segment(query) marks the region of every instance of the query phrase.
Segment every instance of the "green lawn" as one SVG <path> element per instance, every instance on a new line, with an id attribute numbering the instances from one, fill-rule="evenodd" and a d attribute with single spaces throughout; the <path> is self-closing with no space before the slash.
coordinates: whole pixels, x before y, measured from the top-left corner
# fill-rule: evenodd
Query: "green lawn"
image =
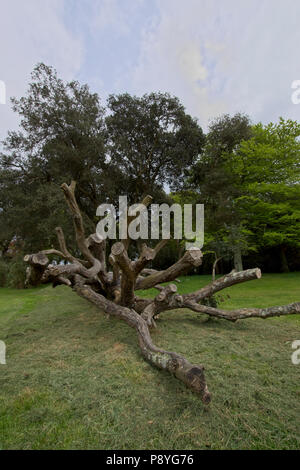
<path id="1" fill-rule="evenodd" d="M 158 329 L 153 332 L 154 342 L 158 345 L 185 355 L 191 362 L 205 364 L 207 382 L 212 395 L 212 403 L 205 407 L 199 398 L 169 374 L 155 369 L 141 358 L 134 330 L 116 319 L 108 319 L 92 306 L 65 287 L 55 288 L 46 287 L 33 290 L 0 289 L 0 340 L 5 340 L 7 347 L 7 365 L 0 365 L 0 449 L 280 449 L 300 449 L 300 367 L 291 363 L 291 343 L 300 337 L 300 315 L 266 320 L 253 319 L 243 320 L 233 324 L 220 319 L 213 319 L 183 310 L 163 313 L 158 321 Z M 300 273 L 265 275 L 260 279 L 226 289 L 230 296 L 222 306 L 228 308 L 249 306 L 260 307 L 300 301 Z M 208 282 L 209 276 L 192 276 L 183 278 L 179 288 L 180 293 L 191 291 Z"/>

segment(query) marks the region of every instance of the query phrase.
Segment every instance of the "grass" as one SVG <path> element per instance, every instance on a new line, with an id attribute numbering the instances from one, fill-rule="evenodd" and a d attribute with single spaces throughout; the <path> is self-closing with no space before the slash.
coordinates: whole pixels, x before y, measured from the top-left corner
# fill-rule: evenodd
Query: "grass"
<path id="1" fill-rule="evenodd" d="M 212 319 L 187 311 L 179 310 L 162 314 L 153 335 L 154 342 L 162 347 L 182 353 L 193 363 L 205 364 L 207 381 L 213 396 L 212 403 L 206 408 L 196 395 L 169 374 L 155 369 L 141 358 L 135 332 L 125 324 L 115 319 L 109 319 L 66 287 L 47 288 L 27 290 L 0 289 L 0 339 L 5 341 L 7 346 L 7 365 L 0 365 L 0 449 L 296 449 L 300 447 L 300 367 L 291 363 L 292 341 L 300 338 L 300 316 L 293 316 L 264 320 L 254 319 L 245 320 L 232 324 L 220 319 Z M 227 290 L 231 297 L 223 303 L 224 308 L 277 305 L 300 300 L 300 273 L 267 275 L 262 279 L 235 286 Z M 179 287 L 180 292 L 192 291 L 209 281 L 209 276 L 184 277 Z"/>

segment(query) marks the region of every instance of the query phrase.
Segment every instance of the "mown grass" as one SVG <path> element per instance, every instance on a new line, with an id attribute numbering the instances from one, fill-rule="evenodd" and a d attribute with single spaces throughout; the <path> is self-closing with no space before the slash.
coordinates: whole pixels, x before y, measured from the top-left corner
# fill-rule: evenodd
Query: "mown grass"
<path id="1" fill-rule="evenodd" d="M 153 335 L 154 342 L 162 347 L 182 353 L 192 362 L 205 364 L 207 381 L 213 396 L 212 404 L 206 406 L 180 382 L 167 373 L 155 369 L 141 358 L 134 330 L 116 319 L 109 319 L 66 287 L 25 290 L 0 289 L 0 338 L 7 344 L 7 365 L 0 365 L 0 449 L 262 449 L 294 449 L 300 447 L 300 367 L 291 363 L 292 341 L 300 338 L 300 316 L 293 316 L 264 320 L 250 319 L 232 324 L 223 320 L 212 319 L 187 311 L 179 310 L 162 314 Z M 227 290 L 231 297 L 222 305 L 226 308 L 275 305 L 300 300 L 300 273 L 266 275 L 260 280 L 238 285 Z M 208 282 L 210 276 L 191 276 L 182 279 L 179 292 L 191 291 Z"/>

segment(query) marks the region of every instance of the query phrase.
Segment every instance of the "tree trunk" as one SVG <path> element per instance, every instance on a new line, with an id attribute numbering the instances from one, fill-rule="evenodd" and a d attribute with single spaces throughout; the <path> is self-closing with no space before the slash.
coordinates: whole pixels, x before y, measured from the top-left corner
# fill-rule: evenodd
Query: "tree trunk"
<path id="1" fill-rule="evenodd" d="M 141 244 L 139 258 L 133 262 L 128 256 L 129 238 L 113 244 L 109 259 L 113 271 L 108 271 L 105 256 L 106 242 L 95 233 L 86 238 L 81 214 L 75 198 L 75 181 L 69 186 L 63 183 L 62 188 L 72 215 L 77 245 L 83 258 L 75 258 L 67 248 L 62 229 L 58 227 L 56 231 L 60 250 L 52 249 L 44 250 L 36 254 L 25 255 L 24 259 L 28 264 L 26 285 L 34 285 L 51 282 L 54 287 L 61 284 L 71 287 L 77 294 L 96 305 L 102 312 L 119 318 L 136 330 L 142 355 L 148 361 L 158 367 L 171 373 L 199 395 L 205 404 L 210 402 L 211 397 L 206 383 L 203 366 L 192 364 L 182 356 L 174 352 L 165 351 L 153 344 L 150 333 L 150 328 L 155 326 L 158 313 L 184 308 L 202 314 L 234 322 L 241 319 L 254 317 L 263 318 L 300 313 L 300 302 L 278 307 L 262 308 L 246 308 L 234 310 L 223 310 L 205 305 L 204 301 L 216 293 L 235 284 L 261 278 L 261 273 L 259 269 L 242 270 L 242 259 L 240 250 L 235 251 L 235 266 L 237 270 L 230 273 L 191 293 L 179 295 L 175 284 L 161 285 L 175 280 L 182 274 L 200 265 L 202 261 L 202 252 L 196 248 L 187 250 L 177 262 L 163 271 L 150 270 L 145 267 L 151 262 L 168 241 L 162 240 L 153 248 L 148 247 L 145 243 Z M 153 298 L 137 297 L 136 290 L 155 288 L 160 292 Z M 68 264 L 51 264 L 48 256 L 59 257 Z M 144 199 L 145 205 L 151 202 L 151 196 Z M 286 260 L 284 250 L 281 255 Z"/>
<path id="2" fill-rule="evenodd" d="M 221 257 L 217 257 L 216 253 L 215 256 L 215 260 L 213 264 L 212 275 L 212 281 L 215 281 L 216 272 L 218 275 L 218 266 L 217 266 L 219 261 L 223 258 Z"/>
<path id="3" fill-rule="evenodd" d="M 290 272 L 287 260 L 286 253 L 286 247 L 285 247 L 281 245 L 280 250 L 281 269 L 281 270 L 283 273 L 287 273 Z"/>
<path id="4" fill-rule="evenodd" d="M 234 249 L 234 269 L 239 272 L 239 271 L 243 271 L 242 255 L 241 250 L 239 246 L 236 246 Z"/>

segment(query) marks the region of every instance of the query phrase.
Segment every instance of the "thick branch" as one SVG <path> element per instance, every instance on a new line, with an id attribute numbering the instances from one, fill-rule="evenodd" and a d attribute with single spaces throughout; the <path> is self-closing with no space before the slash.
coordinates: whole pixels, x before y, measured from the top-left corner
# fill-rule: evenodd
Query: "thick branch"
<path id="1" fill-rule="evenodd" d="M 152 201 L 152 196 L 148 195 L 147 195 L 137 207 L 136 206 L 135 212 L 137 215 L 132 216 L 127 214 L 127 239 L 122 240 L 122 242 L 126 250 L 128 250 L 130 242 L 130 238 L 128 234 L 128 228 L 131 222 L 137 217 L 138 213 L 140 213 L 148 207 Z"/>
<path id="2" fill-rule="evenodd" d="M 256 268 L 238 272 L 232 272 L 212 282 L 199 290 L 183 296 L 184 300 L 189 300 L 194 302 L 198 302 L 203 299 L 211 296 L 217 292 L 224 289 L 236 284 L 252 280 L 261 278 L 261 273 L 260 269 Z"/>
<path id="3" fill-rule="evenodd" d="M 140 273 L 141 276 L 148 276 L 152 274 L 158 273 L 160 271 L 155 269 L 149 268 L 144 268 Z"/>
<path id="4" fill-rule="evenodd" d="M 151 302 L 147 304 L 143 311 L 141 313 L 142 317 L 147 321 L 148 326 L 152 326 L 157 327 L 154 320 L 155 316 L 163 311 L 168 310 L 172 308 L 176 308 L 182 304 L 182 296 L 177 294 L 177 286 L 174 284 L 169 284 L 167 287 L 163 287 L 159 285 L 155 286 L 160 292 Z"/>
<path id="5" fill-rule="evenodd" d="M 255 317 L 264 319 L 270 317 L 294 314 L 300 313 L 300 303 L 295 303 L 282 306 L 277 306 L 265 308 L 245 308 L 233 310 L 227 310 L 215 308 L 204 305 L 198 304 L 197 301 L 210 296 L 214 293 L 220 290 L 235 284 L 249 280 L 262 277 L 259 269 L 255 269 L 242 272 L 233 272 L 228 275 L 221 278 L 202 289 L 194 293 L 182 295 L 177 294 L 177 287 L 173 284 L 164 287 L 156 286 L 161 292 L 151 301 L 147 304 L 141 314 L 149 326 L 155 326 L 154 317 L 162 312 L 180 308 L 186 308 L 196 312 L 201 313 L 235 322 L 240 319 L 251 318 Z"/>
<path id="6" fill-rule="evenodd" d="M 58 276 L 74 276 L 75 274 L 79 274 L 87 279 L 92 280 L 96 280 L 96 277 L 99 272 L 101 268 L 101 264 L 98 260 L 94 260 L 93 266 L 88 269 L 78 263 L 62 265 L 49 265 L 47 269 L 44 274 L 44 280 L 46 280 L 46 276 L 48 276 L 52 279 Z"/>
<path id="7" fill-rule="evenodd" d="M 241 319 L 254 318 L 258 318 L 265 319 L 271 317 L 295 314 L 300 314 L 300 303 L 294 303 L 282 306 L 276 306 L 265 308 L 246 308 L 231 310 L 227 310 L 215 308 L 199 304 L 192 300 L 189 294 L 181 296 L 177 294 L 177 288 L 173 283 L 163 288 L 160 286 L 156 286 L 159 288 L 160 292 L 153 300 L 146 305 L 142 313 L 142 317 L 146 320 L 149 326 L 156 326 L 153 320 L 160 312 L 182 308 L 186 308 L 199 313 L 206 314 L 210 316 L 225 319 L 234 322 Z M 246 274 L 250 277 L 250 272 Z"/>
<path id="8" fill-rule="evenodd" d="M 134 302 L 134 290 L 136 275 L 133 264 L 129 258 L 127 252 L 123 243 L 117 242 L 112 246 L 111 253 L 113 257 L 114 261 L 119 267 L 122 271 L 121 282 L 121 294 L 120 303 L 125 306 L 132 307 Z"/>
<path id="9" fill-rule="evenodd" d="M 30 264 L 26 271 L 26 280 L 25 285 L 28 286 L 30 285 L 35 286 L 41 283 L 42 278 L 45 271 L 49 263 L 49 260 L 45 253 L 42 253 L 27 255 L 24 256 L 24 261 Z"/>
<path id="10" fill-rule="evenodd" d="M 82 216 L 75 197 L 75 192 L 76 182 L 72 181 L 70 187 L 65 183 L 61 185 L 63 191 L 67 202 L 72 214 L 77 244 L 83 256 L 92 264 L 94 263 L 94 257 L 90 251 L 86 243 L 84 230 Z"/>
<path id="11" fill-rule="evenodd" d="M 166 244 L 167 240 L 160 241 L 153 249 L 144 244 L 138 260 L 133 262 L 129 259 L 126 248 L 130 239 L 113 245 L 109 260 L 113 267 L 113 273 L 106 271 L 105 260 L 105 242 L 94 233 L 85 239 L 82 217 L 75 196 L 75 181 L 69 186 L 61 185 L 72 214 L 78 247 L 85 260 L 77 259 L 68 251 L 62 229 L 58 227 L 56 230 L 61 251 L 55 249 L 45 250 L 39 253 L 25 256 L 24 260 L 30 264 L 27 270 L 27 282 L 34 285 L 51 281 L 54 285 L 63 284 L 73 287 L 79 295 L 92 302 L 109 314 L 123 319 L 127 324 L 136 329 L 142 354 L 147 360 L 158 367 L 169 371 L 200 395 L 206 404 L 211 400 L 205 380 L 203 367 L 190 364 L 185 358 L 176 353 L 165 351 L 154 345 L 150 336 L 149 327 L 154 325 L 154 317 L 164 311 L 180 308 L 187 308 L 197 312 L 232 321 L 251 317 L 263 318 L 300 313 L 300 302 L 278 307 L 259 308 L 246 308 L 234 310 L 224 310 L 198 304 L 204 299 L 210 297 L 218 291 L 236 284 L 261 277 L 260 269 L 252 269 L 240 272 L 233 272 L 192 293 L 183 295 L 177 295 L 177 287 L 173 284 L 164 287 L 160 284 L 172 281 L 193 267 L 199 266 L 202 261 L 202 252 L 196 248 L 188 250 L 178 262 L 161 272 L 144 268 L 148 263 L 153 260 L 161 248 Z M 145 289 L 155 287 L 160 291 L 154 299 L 137 298 L 134 293 L 135 289 Z M 67 260 L 70 264 L 51 265 L 47 255 L 55 255 Z M 146 206 L 151 202 L 152 198 L 148 197 L 142 202 Z M 128 217 L 129 223 L 136 217 Z"/>
<path id="12" fill-rule="evenodd" d="M 120 270 L 118 265 L 113 255 L 111 253 L 109 256 L 109 262 L 111 265 L 113 269 L 113 284 L 115 285 L 119 285 L 120 283 Z"/>
<path id="13" fill-rule="evenodd" d="M 35 286 L 39 284 L 52 282 L 55 286 L 59 284 L 65 284 L 69 286 L 72 284 L 70 280 L 77 274 L 83 276 L 88 280 L 92 282 L 99 283 L 97 276 L 101 268 L 101 262 L 95 259 L 92 267 L 88 269 L 79 263 L 53 265 L 49 264 L 49 260 L 46 254 L 56 254 L 54 250 L 47 250 L 34 254 L 24 256 L 24 261 L 30 264 L 26 271 L 26 285 L 30 285 Z"/>
<path id="14" fill-rule="evenodd" d="M 175 280 L 179 276 L 194 267 L 201 265 L 202 261 L 202 252 L 198 249 L 194 248 L 194 249 L 187 250 L 182 258 L 164 271 L 160 271 L 142 279 L 140 278 L 136 284 L 136 289 L 146 289 L 151 288 L 158 284 Z"/>
<path id="15" fill-rule="evenodd" d="M 72 263 L 79 263 L 87 267 L 90 266 L 90 265 L 91 264 L 84 260 L 81 260 L 73 256 L 68 250 L 66 245 L 65 238 L 62 227 L 56 227 L 56 229 L 55 229 L 60 249 L 62 253 L 61 257 Z"/>
<path id="16" fill-rule="evenodd" d="M 96 233 L 89 235 L 89 236 L 86 240 L 86 244 L 89 249 L 94 257 L 100 261 L 102 266 L 102 270 L 106 272 L 106 261 L 105 256 L 106 244 L 106 240 L 101 238 L 97 233 Z"/>
<path id="17" fill-rule="evenodd" d="M 169 352 L 159 348 L 153 344 L 147 324 L 144 319 L 133 310 L 124 307 L 118 306 L 101 295 L 95 293 L 92 289 L 85 285 L 77 277 L 77 281 L 75 285 L 75 290 L 79 295 L 95 304 L 109 314 L 115 316 L 124 320 L 127 324 L 136 329 L 142 354 L 145 359 L 157 367 L 170 372 L 183 382 L 196 393 L 200 394 L 202 401 L 206 404 L 210 402 L 211 397 L 206 384 L 204 373 L 204 367 L 190 364 L 183 356 L 173 352 Z"/>
<path id="18" fill-rule="evenodd" d="M 277 306 L 265 308 L 245 308 L 233 310 L 226 310 L 214 308 L 207 306 L 201 305 L 191 302 L 185 301 L 181 307 L 185 307 L 197 312 L 207 314 L 210 316 L 221 318 L 234 322 L 241 319 L 254 318 L 258 318 L 265 319 L 271 317 L 281 316 L 285 315 L 298 314 L 300 313 L 300 302 L 286 305 L 282 306 Z"/>

